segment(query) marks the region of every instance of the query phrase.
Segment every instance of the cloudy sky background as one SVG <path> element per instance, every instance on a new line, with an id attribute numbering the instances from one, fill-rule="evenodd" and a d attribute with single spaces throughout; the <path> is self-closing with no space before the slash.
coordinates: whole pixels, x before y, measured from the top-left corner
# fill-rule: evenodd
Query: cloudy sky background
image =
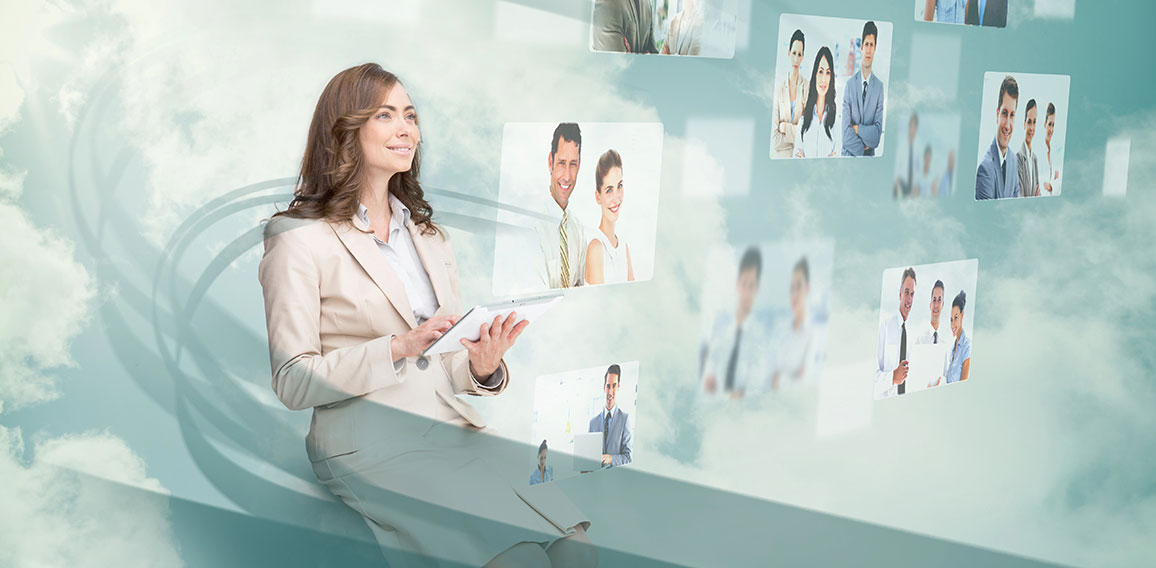
<path id="1" fill-rule="evenodd" d="M 479 404 L 512 439 L 529 439 L 534 378 L 612 360 L 640 361 L 637 470 L 973 545 L 1065 563 L 1127 566 L 1150 560 L 1156 524 L 1156 394 L 1153 319 L 1156 314 L 1156 196 L 1156 109 L 1145 93 L 1155 85 L 1135 67 L 1154 46 L 1144 27 L 1156 10 L 1142 1 L 1106 11 L 1075 1 L 1014 2 L 1006 31 L 913 23 L 908 2 L 873 9 L 851 1 L 739 4 L 751 31 L 731 60 L 633 57 L 589 53 L 585 29 L 589 6 L 441 1 L 306 3 L 271 6 L 212 2 L 194 7 L 123 1 L 6 4 L 0 10 L 0 216 L 8 230 L 0 242 L 1 282 L 9 303 L 0 318 L 0 464 L 5 494 L 0 564 L 73 564 L 136 553 L 156 566 L 181 563 L 166 495 L 294 525 L 316 526 L 314 511 L 334 511 L 312 480 L 301 443 L 309 416 L 280 409 L 270 389 L 253 228 L 273 211 L 272 196 L 289 192 L 315 97 L 334 72 L 368 60 L 399 73 L 422 113 L 425 185 L 451 226 L 466 304 L 490 300 L 494 209 L 453 197 L 454 192 L 496 201 L 505 122 L 593 121 L 663 122 L 665 132 L 654 279 L 634 285 L 578 290 L 526 334 L 509 356 L 516 381 L 504 396 Z M 886 129 L 902 133 L 908 112 L 958 107 L 964 118 L 979 116 L 984 72 L 1001 68 L 1072 76 L 1063 196 L 1056 199 L 977 203 L 970 198 L 975 158 L 957 154 L 959 192 L 948 199 L 896 203 L 891 197 L 892 159 L 772 164 L 766 159 L 778 20 L 782 12 L 892 21 L 894 33 Z M 705 258 L 712 246 L 813 239 L 835 240 L 828 361 L 820 386 L 701 413 L 692 407 Z M 882 271 L 888 267 L 979 258 L 974 359 L 969 384 L 871 404 L 870 394 Z M 908 53 L 918 43 L 960 45 L 952 89 L 928 81 Z M 1132 139 L 1127 196 L 1103 198 L 1104 144 L 1118 135 Z M 121 549 L 79 555 L 129 523 L 140 523 L 149 536 L 117 541 Z M 134 490 L 140 501 L 111 500 L 104 479 Z M 958 147 L 977 144 L 979 124 L 964 119 Z M 113 519 L 103 528 L 85 520 Z"/>

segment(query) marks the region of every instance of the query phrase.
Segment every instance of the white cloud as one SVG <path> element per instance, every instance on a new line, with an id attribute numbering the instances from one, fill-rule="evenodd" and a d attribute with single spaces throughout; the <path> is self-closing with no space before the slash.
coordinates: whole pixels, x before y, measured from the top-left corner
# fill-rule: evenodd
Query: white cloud
<path id="1" fill-rule="evenodd" d="M 58 395 L 55 382 L 49 369 L 72 364 L 69 349 L 70 340 L 79 333 L 89 316 L 88 305 L 94 293 L 92 281 L 84 267 L 73 259 L 73 244 L 49 231 L 37 228 L 18 207 L 0 202 L 0 226 L 5 227 L 6 237 L 0 241 L 0 264 L 20 269 L 0 271 L 0 288 L 11 301 L 6 301 L 4 310 L 0 311 L 0 343 L 6 347 L 0 354 L 0 411 L 52 399 Z"/>
<path id="2" fill-rule="evenodd" d="M 157 566 L 182 566 L 170 526 L 167 492 L 156 479 L 148 477 L 143 462 L 118 438 L 107 433 L 92 433 L 49 439 L 38 443 L 26 464 L 22 431 L 0 427 L 0 503 L 0 565 L 17 567 L 56 566 L 100 567 L 120 565 Z"/>

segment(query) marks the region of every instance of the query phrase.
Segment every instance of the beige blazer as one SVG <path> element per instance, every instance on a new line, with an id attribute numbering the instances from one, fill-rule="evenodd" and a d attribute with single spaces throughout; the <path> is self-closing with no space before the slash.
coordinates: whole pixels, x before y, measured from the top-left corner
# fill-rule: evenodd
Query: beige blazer
<path id="1" fill-rule="evenodd" d="M 789 158 L 794 156 L 797 129 L 801 128 L 801 121 L 809 87 L 809 82 L 800 71 L 800 78 L 797 89 L 795 110 L 792 114 L 790 102 L 789 75 L 776 89 L 775 93 L 772 132 L 773 155 L 777 158 Z M 779 131 L 778 126 L 782 120 L 789 123 L 784 134 Z"/>
<path id="2" fill-rule="evenodd" d="M 259 266 L 259 279 L 263 288 L 274 391 L 285 406 L 294 410 L 313 408 L 313 418 L 305 446 L 312 462 L 363 449 L 390 435 L 412 435 L 398 433 L 399 413 L 383 407 L 397 408 L 422 423 L 451 422 L 480 428 L 486 426 L 477 411 L 454 394 L 495 395 L 506 389 L 510 374 L 502 361 L 500 382 L 490 388 L 479 383 L 470 373 L 467 350 L 432 356 L 421 362 L 417 356 L 394 361 L 390 346 L 392 337 L 418 326 L 399 277 L 392 269 L 364 225 L 356 217 L 343 223 L 276 217 L 265 226 L 264 255 Z M 424 235 L 411 223 L 407 224 L 416 249 L 430 279 L 440 306 L 436 315 L 461 314 L 458 268 L 448 238 L 442 234 Z"/>

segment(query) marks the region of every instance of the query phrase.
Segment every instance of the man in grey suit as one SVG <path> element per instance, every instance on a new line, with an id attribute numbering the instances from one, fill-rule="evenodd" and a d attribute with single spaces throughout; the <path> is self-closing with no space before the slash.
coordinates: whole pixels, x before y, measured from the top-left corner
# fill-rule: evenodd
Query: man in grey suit
<path id="1" fill-rule="evenodd" d="M 868 21 L 863 28 L 861 44 L 862 58 L 861 68 L 847 82 L 844 90 L 842 108 L 842 156 L 874 156 L 883 134 L 884 89 L 882 81 L 872 73 L 872 69 L 879 31 L 873 21 Z"/>
<path id="2" fill-rule="evenodd" d="M 1026 197 L 1033 197 L 1040 195 L 1039 186 L 1038 158 L 1031 148 L 1036 128 L 1038 108 L 1035 99 L 1030 99 L 1025 108 L 1025 131 L 1024 142 L 1016 155 L 1021 196 Z"/>
<path id="3" fill-rule="evenodd" d="M 603 444 L 602 467 L 608 467 L 618 466 L 631 463 L 631 448 L 632 438 L 629 425 L 629 415 L 616 406 L 616 396 L 618 391 L 621 372 L 619 364 L 612 364 L 608 369 L 604 377 L 604 388 L 606 403 L 604 409 L 590 420 L 588 432 L 603 432 Z"/>
<path id="4" fill-rule="evenodd" d="M 977 170 L 975 200 L 996 199 L 1020 196 L 1018 168 L 1015 153 L 1008 152 L 1008 147 L 1013 130 L 1016 110 L 1018 103 L 1018 84 L 1010 74 L 1002 81 L 999 92 L 999 104 L 997 108 L 997 133 L 986 155 L 981 161 Z"/>
<path id="5" fill-rule="evenodd" d="M 1006 27 L 1007 17 L 1007 0 L 969 0 L 965 12 L 965 24 L 998 27 Z"/>
<path id="6" fill-rule="evenodd" d="M 595 0 L 592 29 L 592 48 L 597 51 L 622 52 L 652 54 L 658 53 L 653 34 L 653 7 L 650 0 Z"/>

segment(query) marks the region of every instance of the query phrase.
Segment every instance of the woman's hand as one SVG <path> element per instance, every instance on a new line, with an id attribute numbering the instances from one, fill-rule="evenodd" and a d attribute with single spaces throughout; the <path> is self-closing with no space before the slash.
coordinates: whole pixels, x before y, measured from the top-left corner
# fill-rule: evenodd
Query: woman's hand
<path id="1" fill-rule="evenodd" d="M 511 312 L 504 320 L 499 316 L 495 317 L 492 323 L 483 324 L 480 329 L 480 336 L 478 341 L 461 340 L 462 345 L 469 351 L 469 362 L 471 370 L 477 379 L 485 379 L 494 373 L 498 368 L 504 354 L 512 346 L 519 335 L 529 324 L 529 320 L 518 321 L 516 312 Z"/>
<path id="2" fill-rule="evenodd" d="M 444 315 L 430 318 L 417 327 L 402 335 L 394 337 L 391 342 L 391 351 L 395 361 L 403 358 L 417 356 L 453 326 L 459 320 L 460 316 L 448 316 Z"/>

